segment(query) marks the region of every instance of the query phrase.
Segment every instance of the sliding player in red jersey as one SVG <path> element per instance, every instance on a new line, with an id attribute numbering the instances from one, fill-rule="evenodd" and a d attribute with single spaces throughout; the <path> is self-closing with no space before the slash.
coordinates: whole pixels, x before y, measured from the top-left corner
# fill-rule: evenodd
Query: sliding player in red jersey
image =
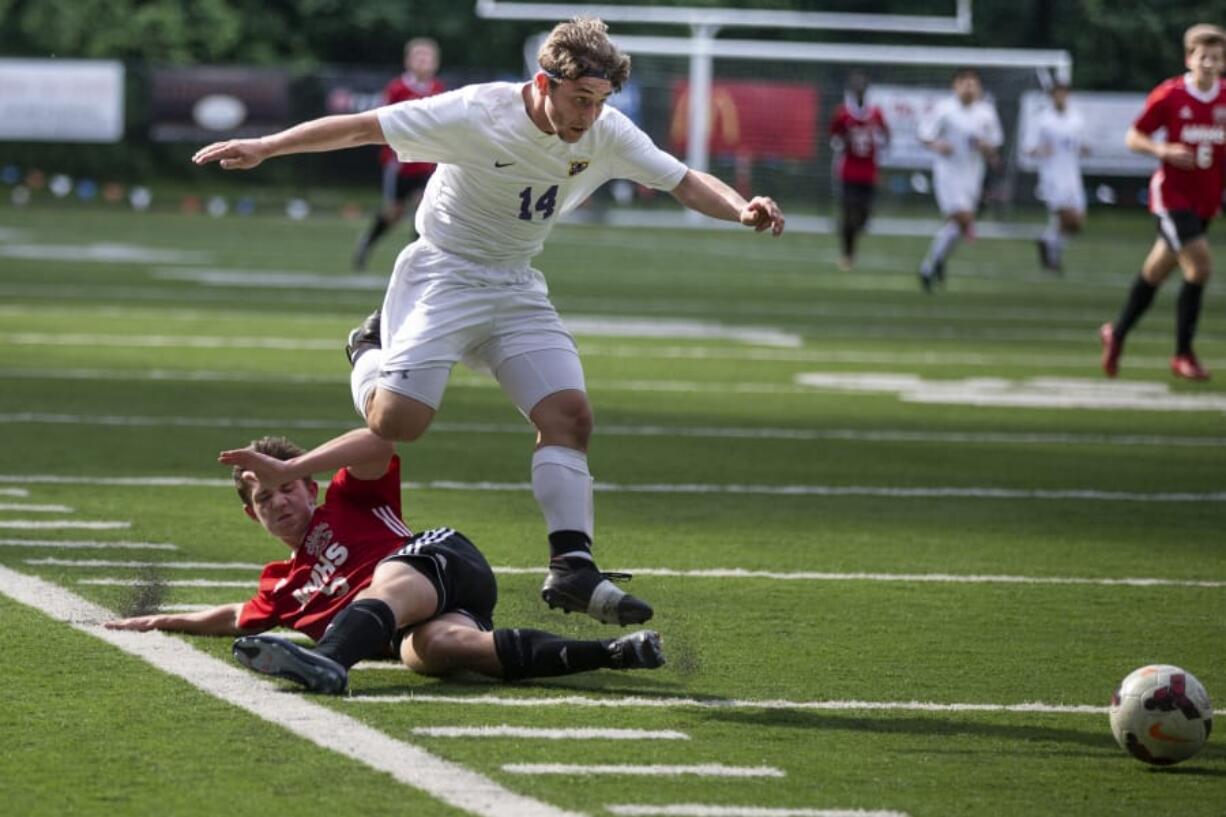
<path id="1" fill-rule="evenodd" d="M 233 645 L 234 658 L 252 670 L 289 679 L 315 692 L 338 694 L 347 689 L 349 668 L 366 658 L 398 658 L 412 670 L 433 676 L 466 669 L 505 680 L 564 675 L 601 668 L 652 669 L 664 664 L 658 633 L 644 630 L 614 639 L 577 641 L 530 628 L 493 628 L 497 591 L 495 575 L 480 550 L 460 532 L 444 527 L 413 534 L 401 519 L 401 469 L 392 444 L 363 428 L 328 441 L 308 452 L 282 437 L 264 437 L 246 448 L 222 452 L 218 461 L 234 466 L 234 481 L 246 514 L 291 549 L 289 558 L 266 564 L 253 598 L 189 613 L 147 615 L 105 622 L 110 629 L 173 631 L 204 635 L 239 636 Z M 275 627 L 291 627 L 318 642 L 312 650 L 275 635 L 260 635 Z M 319 488 L 311 473 L 335 469 L 323 503 L 317 504 Z"/>
<path id="2" fill-rule="evenodd" d="M 868 80 L 863 73 L 853 73 L 848 79 L 844 102 L 840 104 L 834 113 L 830 128 L 832 147 L 841 154 L 838 173 L 841 181 L 842 209 L 840 226 L 841 254 L 838 266 L 843 271 L 850 271 L 854 265 L 856 239 L 866 226 L 870 216 L 878 178 L 878 151 L 885 148 L 889 140 L 889 132 L 881 108 L 866 103 Z"/>
<path id="3" fill-rule="evenodd" d="M 1159 236 L 1148 255 L 1117 320 L 1100 327 L 1103 370 L 1108 377 L 1116 377 L 1126 335 L 1151 305 L 1157 289 L 1177 265 L 1182 269 L 1184 280 L 1176 305 L 1176 345 L 1170 368 L 1175 376 L 1195 380 L 1206 380 L 1210 372 L 1200 364 L 1192 348 L 1204 291 L 1211 272 L 1211 257 L 1206 232 L 1211 219 L 1220 211 L 1226 162 L 1226 84 L 1221 77 L 1226 66 L 1226 30 L 1212 24 L 1198 24 L 1187 30 L 1184 37 L 1186 74 L 1166 80 L 1150 93 L 1144 109 L 1127 134 L 1128 148 L 1157 157 L 1162 163 L 1150 181 L 1149 206 L 1157 220 Z M 1166 131 L 1166 142 L 1156 141 L 1152 135 L 1161 128 Z"/>

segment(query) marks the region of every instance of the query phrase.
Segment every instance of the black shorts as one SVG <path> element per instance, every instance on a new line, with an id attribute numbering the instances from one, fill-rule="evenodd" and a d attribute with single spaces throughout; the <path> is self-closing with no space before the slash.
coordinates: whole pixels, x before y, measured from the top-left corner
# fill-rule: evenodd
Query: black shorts
<path id="1" fill-rule="evenodd" d="M 430 177 L 429 173 L 422 175 L 402 175 L 399 171 L 399 162 L 388 162 L 383 166 L 382 189 L 384 203 L 403 203 L 408 200 L 411 195 L 424 189 Z"/>
<path id="2" fill-rule="evenodd" d="M 842 201 L 844 208 L 856 206 L 867 209 L 871 207 L 875 194 L 876 188 L 874 184 L 842 181 Z"/>
<path id="3" fill-rule="evenodd" d="M 1155 215 L 1159 234 L 1171 249 L 1177 253 L 1189 243 L 1205 235 L 1211 219 L 1201 217 L 1194 212 L 1186 210 L 1174 210 Z"/>
<path id="4" fill-rule="evenodd" d="M 401 549 L 386 557 L 383 561 L 402 561 L 416 568 L 432 582 L 438 595 L 439 602 L 432 618 L 450 612 L 460 612 L 474 621 L 482 631 L 493 630 L 493 614 L 497 601 L 497 585 L 492 569 L 483 555 L 472 542 L 460 533 L 449 528 L 437 528 L 418 533 L 408 540 Z M 397 648 L 404 634 L 403 630 L 396 639 Z"/>

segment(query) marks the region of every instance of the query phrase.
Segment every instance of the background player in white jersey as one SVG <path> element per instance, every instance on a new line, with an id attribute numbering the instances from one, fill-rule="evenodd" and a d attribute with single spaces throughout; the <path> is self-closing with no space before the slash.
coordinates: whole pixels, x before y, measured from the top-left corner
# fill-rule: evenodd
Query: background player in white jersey
<path id="1" fill-rule="evenodd" d="M 986 163 L 997 164 L 1003 133 L 995 108 L 982 98 L 982 86 L 978 72 L 972 68 L 962 68 L 955 73 L 952 81 L 954 96 L 942 101 L 920 125 L 918 135 L 922 143 L 934 153 L 933 170 L 933 187 L 938 206 L 947 220 L 935 235 L 920 270 L 920 281 L 924 290 L 930 293 L 934 280 L 943 281 L 945 263 L 961 237 L 973 237 L 974 219 L 982 194 Z"/>
<path id="2" fill-rule="evenodd" d="M 687 208 L 779 236 L 785 218 L 773 200 L 758 196 L 748 201 L 714 176 L 690 169 L 658 148 L 627 117 L 604 103 L 629 77 L 630 61 L 609 40 L 602 20 L 578 18 L 556 26 L 537 54 L 541 68 L 528 83 L 489 83 L 359 114 L 318 119 L 267 137 L 212 144 L 195 154 L 196 164 L 218 161 L 226 169 L 249 169 L 274 156 L 388 142 L 403 160 L 438 162 L 415 219 L 419 238 L 398 257 L 383 305 L 378 346 L 357 359 L 352 381 L 356 407 L 373 431 L 389 440 L 410 441 L 422 436 L 436 415 L 453 365 L 462 360 L 490 372 L 539 432 L 531 470 L 532 488 L 547 524 L 552 559 L 542 594 L 549 606 L 585 612 L 606 623 L 642 623 L 654 613 L 648 604 L 619 590 L 596 567 L 591 551 L 594 526 L 592 484 L 586 453 L 594 420 L 575 343 L 549 300 L 543 275 L 530 266 L 556 221 L 609 179 L 626 178 L 670 193 Z"/>
<path id="3" fill-rule="evenodd" d="M 1065 236 L 1079 232 L 1084 224 L 1086 204 L 1080 161 L 1089 152 L 1083 137 L 1083 121 L 1079 113 L 1069 106 L 1069 85 L 1058 81 L 1050 90 L 1051 105 L 1039 113 L 1029 134 L 1025 150 L 1039 160 L 1039 198 L 1045 202 L 1049 213 L 1049 219 L 1043 234 L 1037 242 L 1041 267 L 1054 272 L 1061 272 Z"/>

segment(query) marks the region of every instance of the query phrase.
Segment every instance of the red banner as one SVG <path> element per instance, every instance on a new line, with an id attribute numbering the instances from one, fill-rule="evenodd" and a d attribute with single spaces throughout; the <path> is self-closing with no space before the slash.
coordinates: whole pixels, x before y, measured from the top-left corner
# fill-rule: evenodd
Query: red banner
<path id="1" fill-rule="evenodd" d="M 751 81 L 716 81 L 712 85 L 709 150 L 714 155 L 735 155 L 751 158 L 813 159 L 816 155 L 819 93 L 816 87 L 797 83 Z M 679 154 L 684 154 L 688 136 L 689 84 L 686 80 L 673 84 L 673 118 L 670 133 L 672 149 Z"/>

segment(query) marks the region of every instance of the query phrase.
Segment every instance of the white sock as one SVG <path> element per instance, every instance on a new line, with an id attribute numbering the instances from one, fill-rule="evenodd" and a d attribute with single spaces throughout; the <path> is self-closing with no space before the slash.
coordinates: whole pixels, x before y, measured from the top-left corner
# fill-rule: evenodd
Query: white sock
<path id="1" fill-rule="evenodd" d="M 534 496 L 544 515 L 548 532 L 569 530 L 583 532 L 593 541 L 594 517 L 593 480 L 589 472 L 586 454 L 577 450 L 560 446 L 544 446 L 533 454 L 531 480 Z M 584 551 L 576 551 L 560 555 L 590 558 L 590 554 Z"/>
<path id="2" fill-rule="evenodd" d="M 1046 244 L 1048 251 L 1053 263 L 1059 265 L 1064 245 L 1064 236 L 1062 231 L 1060 218 L 1058 214 L 1053 213 L 1049 218 L 1047 225 L 1043 234 L 1042 239 Z"/>
<path id="3" fill-rule="evenodd" d="M 384 357 L 384 349 L 368 349 L 359 356 L 355 362 L 351 374 L 351 393 L 355 409 L 361 418 L 366 419 L 366 407 L 370 396 L 376 387 L 380 372 L 381 363 Z"/>
<path id="4" fill-rule="evenodd" d="M 947 221 L 935 234 L 927 255 L 923 263 L 923 268 L 929 274 L 936 265 L 944 261 L 955 246 L 961 235 L 961 230 L 955 221 Z"/>

